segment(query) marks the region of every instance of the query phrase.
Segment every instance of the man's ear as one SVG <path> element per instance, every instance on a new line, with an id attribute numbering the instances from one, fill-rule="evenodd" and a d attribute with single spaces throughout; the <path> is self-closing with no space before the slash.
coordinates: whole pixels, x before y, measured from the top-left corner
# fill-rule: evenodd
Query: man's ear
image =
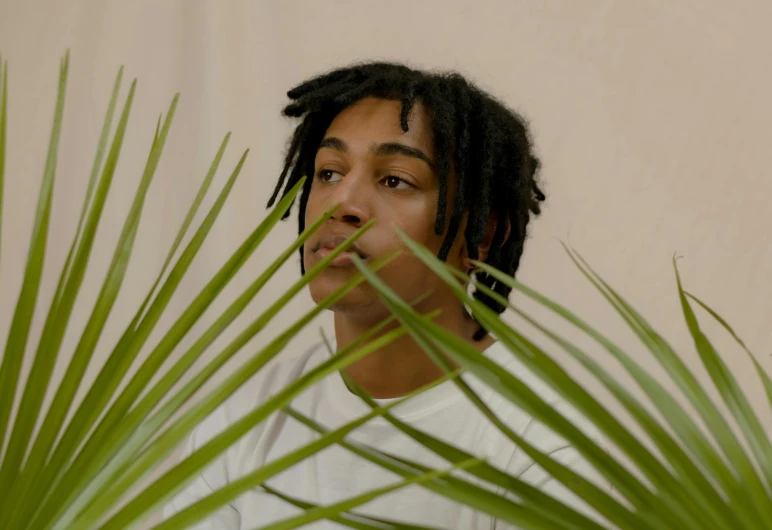
<path id="1" fill-rule="evenodd" d="M 499 219 L 497 214 L 494 212 L 489 215 L 485 237 L 478 247 L 478 261 L 486 261 L 495 235 Z M 473 267 L 466 252 L 466 247 L 464 247 L 464 262 L 468 270 L 473 268 Z M 506 241 L 510 234 L 511 228 L 508 222 L 504 239 Z"/>
<path id="2" fill-rule="evenodd" d="M 489 217 L 487 225 L 486 235 L 482 243 L 478 247 L 479 261 L 484 261 L 487 259 L 499 222 L 499 217 L 496 212 L 492 212 Z M 506 221 L 505 232 L 503 242 L 507 241 L 511 233 L 511 226 L 508 219 Z"/>

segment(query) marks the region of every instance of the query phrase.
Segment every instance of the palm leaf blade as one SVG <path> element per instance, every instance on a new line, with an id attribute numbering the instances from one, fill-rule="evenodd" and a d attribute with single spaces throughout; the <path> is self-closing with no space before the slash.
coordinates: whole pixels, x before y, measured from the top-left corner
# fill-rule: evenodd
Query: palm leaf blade
<path id="1" fill-rule="evenodd" d="M 531 529 L 557 530 L 553 521 L 546 520 L 529 508 L 505 498 L 494 494 L 491 491 L 457 477 L 448 477 L 442 482 L 425 482 L 424 487 L 449 499 L 472 506 L 481 511 L 499 519 Z M 338 445 L 373 463 L 405 478 L 428 472 L 431 469 L 416 462 L 378 451 L 353 441 L 344 440 Z M 325 434 L 328 430 L 310 418 L 287 406 L 284 410 L 293 418 L 320 434 Z"/>
<path id="2" fill-rule="evenodd" d="M 673 264 L 676 276 L 679 296 L 685 320 L 703 364 L 708 372 L 714 384 L 735 420 L 740 427 L 766 479 L 766 484 L 768 491 L 772 484 L 772 445 L 750 403 L 734 377 L 710 341 L 702 331 L 682 286 L 675 258 Z M 772 503 L 772 496 L 768 499 Z"/>
<path id="3" fill-rule="evenodd" d="M 260 288 L 289 256 L 300 243 L 295 243 L 234 302 L 231 306 L 145 395 L 139 403 L 134 404 L 134 408 L 110 429 L 102 429 L 107 437 L 95 438 L 93 434 L 67 474 L 83 484 L 99 467 L 111 454 L 126 442 L 149 412 L 154 409 L 166 393 L 206 348 L 245 307 Z M 245 330 L 159 410 L 147 424 L 157 426 L 152 429 L 143 431 L 147 436 L 142 439 L 133 438 L 133 444 L 141 444 L 188 399 L 231 357 L 264 326 L 277 309 L 269 310 L 267 319 L 265 314 Z M 269 216 L 253 233 L 242 246 L 254 247 L 283 215 L 302 185 L 302 181 L 284 198 Z M 308 231 L 298 240 L 302 243 L 322 223 L 329 217 L 329 213 L 310 226 Z M 79 489 L 70 484 L 68 488 L 60 487 L 72 498 Z M 302 286 L 314 276 L 313 270 L 298 283 Z M 292 297 L 289 291 L 282 298 L 276 305 L 280 306 Z M 223 273 L 233 274 L 228 264 L 222 268 Z M 243 252 L 236 251 L 233 260 L 243 258 Z M 348 245 L 343 245 L 330 259 L 344 250 Z M 290 290 L 297 293 L 299 287 Z"/>
<path id="4" fill-rule="evenodd" d="M 41 481 L 44 484 L 51 484 L 64 462 L 70 458 L 109 400 L 128 369 L 131 360 L 144 342 L 141 337 L 135 340 L 140 322 L 147 323 L 142 317 L 168 267 L 192 220 L 218 166 L 228 139 L 227 135 L 199 191 L 157 277 L 147 296 L 95 379 L 67 427 L 52 456 L 46 467 L 46 473 Z M 186 265 L 175 268 L 165 286 L 166 297 L 158 297 L 151 308 L 159 318 L 162 310 L 158 310 L 159 306 L 165 306 L 174 290 L 168 288 L 169 284 L 176 286 L 193 257 L 186 261 L 183 254 L 179 265 Z M 192 248 L 198 249 L 211 224 L 205 222 L 189 246 L 188 254 L 196 255 Z M 155 136 L 157 144 L 158 129 Z"/>
<path id="5" fill-rule="evenodd" d="M 483 461 L 467 472 L 515 495 L 527 505 L 537 511 L 546 519 L 554 519 L 556 525 L 563 525 L 570 521 L 572 525 L 568 528 L 585 529 L 598 529 L 602 527 L 582 514 L 549 496 L 537 488 L 490 465 Z M 474 458 L 473 455 L 449 444 L 400 420 L 387 410 L 382 413 L 383 417 L 398 429 L 434 453 L 455 464 Z M 354 381 L 344 375 L 348 386 L 372 409 L 376 409 L 377 405 Z"/>
<path id="6" fill-rule="evenodd" d="M 381 408 L 376 407 L 370 412 L 353 421 L 325 434 L 316 440 L 277 459 L 270 462 L 258 469 L 243 476 L 181 511 L 157 527 L 157 530 L 183 529 L 236 498 L 243 493 L 258 486 L 262 486 L 265 481 L 310 456 L 333 444 L 338 443 L 352 431 L 373 418 L 382 415 L 391 408 L 409 399 L 412 395 L 408 395 Z M 427 389 L 442 383 L 444 378 L 429 385 Z M 391 336 L 395 338 L 401 334 L 392 332 Z M 421 389 L 413 395 L 420 393 Z"/>
<path id="7" fill-rule="evenodd" d="M 361 530 L 437 530 L 439 529 L 392 521 L 380 518 L 370 517 L 366 517 L 359 514 L 348 512 L 329 519 L 342 525 Z M 317 505 L 292 497 L 276 490 L 264 484 L 262 488 L 267 492 L 303 510 L 306 510 L 319 507 Z M 157 526 L 152 530 L 157 530 Z"/>
<path id="8" fill-rule="evenodd" d="M 45 396 L 74 304 L 82 283 L 96 232 L 113 176 L 122 144 L 135 91 L 135 82 L 129 91 L 119 125 L 88 215 L 85 219 L 82 238 L 75 237 L 68 258 L 62 270 L 58 286 L 51 304 L 23 395 L 1 476 L 0 482 L 13 484 L 19 471 Z M 65 375 L 51 403 L 25 466 L 32 468 L 14 489 L 11 499 L 23 499 L 31 482 L 31 478 L 44 463 L 52 440 L 56 437 L 79 383 L 87 361 L 80 361 L 79 356 L 92 351 L 96 341 L 95 336 L 90 344 L 81 340 Z M 113 273 L 118 280 L 112 288 L 101 293 L 82 338 L 86 338 L 101 329 L 98 318 L 103 326 L 127 266 L 127 256 L 122 261 L 117 249 L 108 279 Z M 24 503 L 14 503 L 14 509 L 19 512 Z M 89 199 L 87 195 L 83 210 L 88 210 Z M 71 370 L 79 365 L 83 366 L 80 372 Z M 123 252 L 130 253 L 130 246 Z"/>
<path id="9" fill-rule="evenodd" d="M 569 255 L 580 270 L 612 305 L 649 349 L 694 408 L 725 455 L 729 465 L 733 466 L 745 495 L 740 497 L 741 505 L 746 506 L 745 514 L 759 518 L 761 524 L 772 526 L 772 502 L 757 472 L 732 429 L 694 375 L 670 346 L 650 325 L 642 316 L 638 313 L 612 288 L 576 253 L 565 247 Z M 700 432 L 699 439 L 704 436 Z"/>
<path id="10" fill-rule="evenodd" d="M 99 492 L 99 502 L 93 504 L 80 516 L 79 521 L 94 522 L 112 505 L 111 496 L 118 498 L 126 488 L 147 472 L 153 464 L 162 461 L 192 429 L 278 354 L 295 335 L 322 312 L 352 289 L 364 281 L 363 277 L 355 277 L 344 284 L 272 341 L 255 356 L 178 419 L 136 457 L 132 454 L 133 443 L 127 443 L 122 449 L 123 455 L 116 457 L 102 473 L 102 477 L 90 484 L 90 489 Z M 347 359 L 334 359 L 322 364 L 295 381 L 280 392 L 233 424 L 179 464 L 128 504 L 112 520 L 115 525 L 117 520 L 134 520 L 167 498 L 185 481 L 191 477 L 255 425 L 277 410 L 286 405 L 289 400 L 309 386 L 342 366 L 346 366 L 368 351 L 354 353 Z M 154 429 L 152 421 L 138 431 L 136 438 L 141 439 L 146 435 L 141 431 Z M 380 268 L 393 257 L 374 261 L 371 267 Z M 120 482 L 111 482 L 110 477 L 112 472 L 120 472 Z M 58 528 L 66 528 L 69 521 L 67 516 L 58 522 Z M 75 512 L 81 507 L 77 503 L 69 506 L 69 513 Z M 99 491 L 104 483 L 111 487 L 105 492 Z M 130 463 L 129 467 L 122 470 L 124 463 Z"/>
<path id="11" fill-rule="evenodd" d="M 618 384 L 607 386 L 647 431 L 663 453 L 670 456 L 670 461 L 675 469 L 697 468 L 686 451 L 691 451 L 697 457 L 701 469 L 705 469 L 722 488 L 734 505 L 742 505 L 748 502 L 746 491 L 691 417 L 680 404 L 663 386 L 616 345 L 573 313 L 537 292 L 485 264 L 477 263 L 483 270 L 554 312 L 581 330 L 606 349 L 625 369 L 641 388 L 683 443 L 683 447 L 675 443 L 667 433 L 662 432 L 642 406 L 624 392 L 615 390 Z M 707 512 L 719 506 L 724 515 L 716 520 L 730 519 L 734 516 L 741 518 L 752 527 L 760 524 L 753 510 L 724 509 L 725 501 L 717 502 L 715 500 L 704 505 Z M 686 471 L 681 475 L 686 481 L 697 479 L 703 494 L 711 495 L 704 481 L 700 480 L 701 472 L 695 473 Z M 603 377 L 604 372 L 597 364 L 591 362 L 587 368 L 597 377 Z M 590 360 L 581 355 L 576 359 L 585 364 Z M 575 355 L 577 348 L 567 348 L 568 353 Z M 551 338 L 555 339 L 555 334 L 548 334 Z M 523 312 L 517 311 L 521 316 L 525 316 Z"/>
<path id="12" fill-rule="evenodd" d="M 340 514 L 353 508 L 366 503 L 378 497 L 412 484 L 420 484 L 446 477 L 454 470 L 467 468 L 479 464 L 478 458 L 451 467 L 445 470 L 431 471 L 419 476 L 407 478 L 395 484 L 372 490 L 330 506 L 322 506 L 308 510 L 304 514 L 268 525 L 260 527 L 255 530 L 289 530 L 322 519 L 326 519 Z"/>
<path id="13" fill-rule="evenodd" d="M 451 356 L 462 368 L 469 369 L 493 389 L 509 399 L 515 398 L 515 405 L 522 405 L 537 418 L 545 418 L 545 424 L 552 426 L 550 420 L 557 421 L 561 426 L 576 431 L 561 415 L 554 411 L 516 378 L 479 354 L 479 351 L 453 334 L 433 325 L 411 311 L 401 299 L 381 280 L 363 269 L 359 261 L 354 260 L 366 275 L 371 285 L 381 294 L 382 298 L 404 326 L 410 330 L 413 337 L 428 353 L 434 348 L 424 334 L 429 335 L 443 345 L 443 353 Z M 625 520 L 634 527 L 643 527 L 633 514 L 590 482 L 537 450 L 500 420 L 470 388 L 457 379 L 456 382 L 477 408 L 493 422 L 495 426 L 561 482 L 574 484 L 572 489 L 600 512 L 614 520 Z M 612 468 L 606 472 L 613 481 L 624 481 L 624 485 L 631 486 L 634 492 L 644 498 L 648 495 L 643 487 L 617 464 L 603 455 L 596 444 L 580 433 L 582 440 L 596 459 Z M 435 362 L 443 363 L 441 355 L 437 352 L 431 354 Z M 456 354 L 453 348 L 459 348 L 465 355 Z M 527 400 L 518 395 L 519 391 L 527 395 Z M 472 504 L 478 510 L 482 509 L 480 504 Z M 519 520 L 513 520 L 519 524 L 524 524 Z"/>
<path id="14" fill-rule="evenodd" d="M 122 395 L 125 399 L 120 403 L 116 401 L 101 422 L 99 427 L 88 440 L 86 445 L 81 451 L 81 459 L 75 461 L 65 476 L 61 476 L 61 466 L 74 451 L 82 439 L 86 431 L 103 409 L 130 363 L 129 354 L 136 355 L 139 349 L 132 341 L 137 335 L 125 335 L 114 350 L 92 388 L 94 392 L 87 396 L 80 408 L 85 413 L 74 418 L 58 447 L 47 469 L 48 476 L 60 477 L 56 480 L 57 490 L 52 495 L 54 503 L 62 500 L 64 491 L 68 496 L 78 489 L 73 485 L 83 481 L 87 476 L 78 465 L 90 461 L 91 465 L 97 465 L 89 453 L 105 433 L 109 433 L 110 421 L 117 422 L 125 412 L 117 408 L 122 404 L 128 402 L 124 407 L 130 406 L 133 398 L 126 398 L 126 390 Z M 244 156 L 239 163 L 188 248 L 175 269 L 177 283 L 181 278 L 180 270 L 184 272 L 212 226 L 230 192 L 244 160 Z M 44 511 L 50 514 L 54 511 L 50 504 L 43 504 Z M 167 289 L 166 298 L 162 301 L 167 302 L 173 289 Z M 77 418 L 81 423 L 74 429 L 70 429 Z M 138 380 L 135 375 L 135 393 L 142 390 L 136 389 Z M 167 282 L 164 287 L 177 285 L 172 282 Z M 141 312 L 141 307 L 135 320 L 135 323 Z M 145 377 L 145 384 L 150 379 Z M 118 358 L 122 353 L 126 356 Z M 171 256 L 175 250 L 173 246 Z M 92 406 L 95 401 L 98 405 Z"/>
<path id="15" fill-rule="evenodd" d="M 549 405 L 518 378 L 481 354 L 472 346 L 446 330 L 417 319 L 412 319 L 431 334 L 432 338 L 444 345 L 443 352 L 449 355 L 464 368 L 472 371 L 492 389 L 528 413 L 568 441 L 616 488 L 641 510 L 646 512 L 653 501 L 653 494 L 633 476 L 585 434 Z M 411 250 L 455 289 L 459 284 L 432 253 L 416 244 L 401 234 L 402 239 Z M 598 491 L 584 487 L 593 494 L 592 502 L 600 503 L 595 508 L 605 514 L 601 509 L 610 510 L 617 517 L 626 517 L 630 514 L 626 509 L 620 511 L 617 503 L 608 497 L 598 496 Z M 396 312 L 405 312 L 404 305 L 380 279 L 369 277 L 370 282 L 388 299 L 391 309 Z M 483 408 L 483 412 L 509 437 L 519 446 L 524 441 Z M 469 303 L 461 288 L 456 294 Z M 404 325 L 408 325 L 409 316 L 405 315 L 402 320 Z M 485 407 L 480 401 L 475 400 L 478 408 Z M 678 510 L 678 506 L 670 503 L 671 510 Z M 662 517 L 658 513 L 652 517 Z"/>
<path id="16" fill-rule="evenodd" d="M 174 96 L 161 132 L 155 139 L 139 184 L 122 229 L 107 273 L 93 310 L 66 371 L 49 412 L 50 421 L 46 421 L 46 429 L 41 429 L 39 452 L 45 455 L 54 441 L 75 395 L 116 298 L 126 272 L 148 191 L 157 167 L 163 147 L 170 128 L 178 98 Z M 117 156 L 128 116 L 128 105 L 124 110 L 119 129 L 105 167 L 105 175 L 111 176 L 117 162 Z M 16 524 L 32 519 L 29 511 L 38 508 L 34 502 L 23 503 L 27 512 L 17 511 Z M 91 221 L 100 212 L 92 210 L 83 242 L 87 245 L 97 227 Z M 43 487 L 34 493 L 36 499 L 44 497 L 54 483 L 50 479 L 43 482 Z M 94 205 L 98 207 L 103 199 L 101 195 L 107 191 L 105 185 L 109 179 L 103 179 L 97 192 L 98 200 Z M 85 273 L 83 267 L 73 266 L 74 283 Z M 55 468 L 49 462 L 48 469 L 43 470 L 42 477 L 49 478 Z M 37 469 L 46 462 L 44 456 L 32 463 Z M 38 481 L 40 477 L 27 473 L 28 484 Z M 67 319 L 72 308 L 69 303 L 60 309 L 67 312 Z M 28 496 L 33 494 L 26 487 Z M 133 95 L 133 88 L 128 96 Z"/>
<path id="17" fill-rule="evenodd" d="M 21 290 L 8 334 L 2 365 L 0 365 L 0 447 L 4 444 L 12 405 L 15 399 L 16 388 L 37 298 L 44 262 L 57 156 L 62 124 L 69 60 L 68 54 L 62 61 L 60 68 L 57 98 L 51 135 L 38 201 L 28 257 Z M 1 503 L 8 498 L 3 495 Z M 3 92 L 5 98 L 6 88 Z"/>
<path id="18" fill-rule="evenodd" d="M 717 321 L 733 338 L 745 351 L 749 356 L 763 384 L 770 406 L 772 406 L 772 379 L 759 363 L 755 356 L 748 348 L 744 342 L 729 324 L 709 306 L 704 302 L 691 293 L 686 292 L 685 294 L 697 303 Z"/>
<path id="19" fill-rule="evenodd" d="M 738 527 L 739 523 L 734 512 L 680 445 L 660 426 L 658 421 L 638 402 L 597 362 L 575 345 L 570 343 L 485 286 L 478 284 L 477 288 L 509 308 L 557 344 L 578 361 L 604 385 L 644 430 L 683 481 L 690 486 L 689 491 L 695 495 L 699 508 L 711 517 L 712 521 L 732 527 Z M 547 307 L 560 314 L 596 339 L 608 349 L 615 352 L 615 356 L 628 357 L 618 347 L 569 311 L 541 295 L 519 284 L 512 278 L 486 265 L 482 268 L 500 281 L 527 292 L 527 294 Z M 629 361 L 629 365 L 636 366 L 633 362 Z M 636 367 L 635 370 L 643 371 Z"/>

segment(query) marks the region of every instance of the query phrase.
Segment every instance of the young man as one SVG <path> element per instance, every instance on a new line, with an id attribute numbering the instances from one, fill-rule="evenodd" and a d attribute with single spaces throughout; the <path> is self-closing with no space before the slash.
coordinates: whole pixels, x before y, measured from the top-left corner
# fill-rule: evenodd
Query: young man
<path id="1" fill-rule="evenodd" d="M 523 250 L 528 222 L 544 198 L 535 178 L 539 166 L 523 119 L 459 75 L 427 73 L 396 64 L 372 63 L 337 70 L 310 80 L 287 92 L 292 102 L 283 110 L 286 116 L 302 119 L 293 136 L 272 202 L 305 175 L 309 176 L 299 202 L 299 230 L 334 203 L 341 207 L 301 251 L 301 268 L 313 265 L 367 221 L 377 221 L 352 250 L 367 262 L 401 247 L 394 225 L 460 270 L 471 271 L 470 260 L 480 259 L 514 276 Z M 573 497 L 505 439 L 450 382 L 445 382 L 393 409 L 399 419 L 476 455 L 572 503 Z M 407 302 L 429 293 L 415 308 L 420 312 L 442 309 L 436 321 L 518 375 L 541 392 L 547 392 L 471 317 L 446 285 L 407 251 L 378 272 L 380 277 Z M 399 477 L 335 445 L 267 481 L 273 489 L 315 504 L 329 504 L 396 481 Z M 271 418 L 241 440 L 169 505 L 169 515 L 250 471 L 315 439 L 315 433 L 284 414 Z M 408 335 L 347 367 L 346 375 L 372 397 L 385 404 L 439 378 L 444 373 Z M 358 509 L 358 513 L 444 529 L 481 530 L 512 528 L 416 485 L 387 495 Z M 325 346 L 317 346 L 297 360 L 275 364 L 200 426 L 190 439 L 190 452 L 250 409 L 329 356 Z M 293 402 L 293 407 L 328 428 L 336 428 L 370 411 L 347 387 L 340 373 L 325 379 Z M 196 527 L 210 529 L 255 528 L 299 513 L 291 504 L 258 488 L 249 492 Z M 333 306 L 336 348 L 343 348 L 389 315 L 374 289 L 363 283 Z M 545 452 L 575 468 L 586 468 L 574 450 L 545 428 L 470 377 L 466 380 L 505 422 Z M 383 418 L 376 418 L 354 431 L 351 439 L 441 469 L 448 464 L 398 431 Z M 346 252 L 309 285 L 313 299 L 318 302 L 358 272 Z M 476 279 L 506 297 L 510 289 L 481 272 Z M 501 314 L 503 308 L 478 291 L 475 296 Z M 324 520 L 310 527 L 321 529 L 343 527 Z"/>

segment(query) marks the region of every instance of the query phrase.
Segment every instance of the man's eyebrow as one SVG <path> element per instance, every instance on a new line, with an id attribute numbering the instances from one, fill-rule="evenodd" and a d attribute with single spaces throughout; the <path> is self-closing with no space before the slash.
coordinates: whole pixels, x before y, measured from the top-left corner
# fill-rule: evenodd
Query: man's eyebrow
<path id="1" fill-rule="evenodd" d="M 436 168 L 433 162 L 422 150 L 399 143 L 383 143 L 373 147 L 374 154 L 381 156 L 395 155 L 396 154 L 421 159 L 432 169 Z"/>
<path id="2" fill-rule="evenodd" d="M 322 140 L 319 145 L 318 149 L 326 148 L 330 148 L 344 153 L 348 151 L 348 147 L 346 143 L 342 140 L 338 138 L 334 137 L 329 137 Z"/>
<path id="3" fill-rule="evenodd" d="M 400 155 L 419 159 L 424 161 L 431 169 L 435 170 L 435 164 L 424 152 L 419 149 L 395 142 L 390 142 L 373 145 L 371 152 L 377 156 Z M 348 145 L 342 139 L 335 137 L 327 137 L 320 142 L 318 149 L 329 148 L 344 153 L 348 152 Z"/>

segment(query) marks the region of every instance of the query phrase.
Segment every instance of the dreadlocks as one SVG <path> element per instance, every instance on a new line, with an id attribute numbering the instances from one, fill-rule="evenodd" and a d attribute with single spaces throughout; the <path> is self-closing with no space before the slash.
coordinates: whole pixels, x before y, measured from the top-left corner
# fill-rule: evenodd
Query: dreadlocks
<path id="1" fill-rule="evenodd" d="M 470 259 L 478 259 L 478 246 L 485 240 L 490 214 L 496 214 L 496 227 L 486 263 L 513 277 L 517 271 L 527 233 L 527 227 L 531 214 L 540 214 L 539 203 L 546 198 L 535 181 L 540 162 L 534 154 L 526 123 L 522 117 L 456 73 L 428 73 L 397 64 L 374 62 L 338 69 L 302 83 L 287 93 L 292 102 L 283 109 L 284 116 L 302 119 L 291 138 L 281 174 L 268 206 L 272 206 L 280 195 L 287 192 L 305 175 L 313 175 L 316 152 L 330 124 L 339 112 L 363 98 L 372 97 L 400 101 L 402 105 L 400 120 L 403 131 L 408 131 L 408 116 L 415 103 L 420 101 L 430 116 L 435 145 L 437 172 L 440 186 L 435 231 L 439 236 L 447 230 L 438 258 L 445 260 L 457 235 L 465 210 L 469 213 L 465 234 Z M 477 281 L 507 298 L 512 289 L 484 272 L 477 272 Z M 312 181 L 308 178 L 300 195 L 299 214 L 299 232 L 305 229 L 305 210 Z M 477 289 L 473 296 L 499 314 L 506 308 Z M 452 205 L 448 205 L 448 182 L 451 169 L 457 177 L 457 190 Z M 478 341 L 487 333 L 481 329 L 475 337 Z M 301 248 L 301 269 L 304 274 L 303 253 Z"/>

